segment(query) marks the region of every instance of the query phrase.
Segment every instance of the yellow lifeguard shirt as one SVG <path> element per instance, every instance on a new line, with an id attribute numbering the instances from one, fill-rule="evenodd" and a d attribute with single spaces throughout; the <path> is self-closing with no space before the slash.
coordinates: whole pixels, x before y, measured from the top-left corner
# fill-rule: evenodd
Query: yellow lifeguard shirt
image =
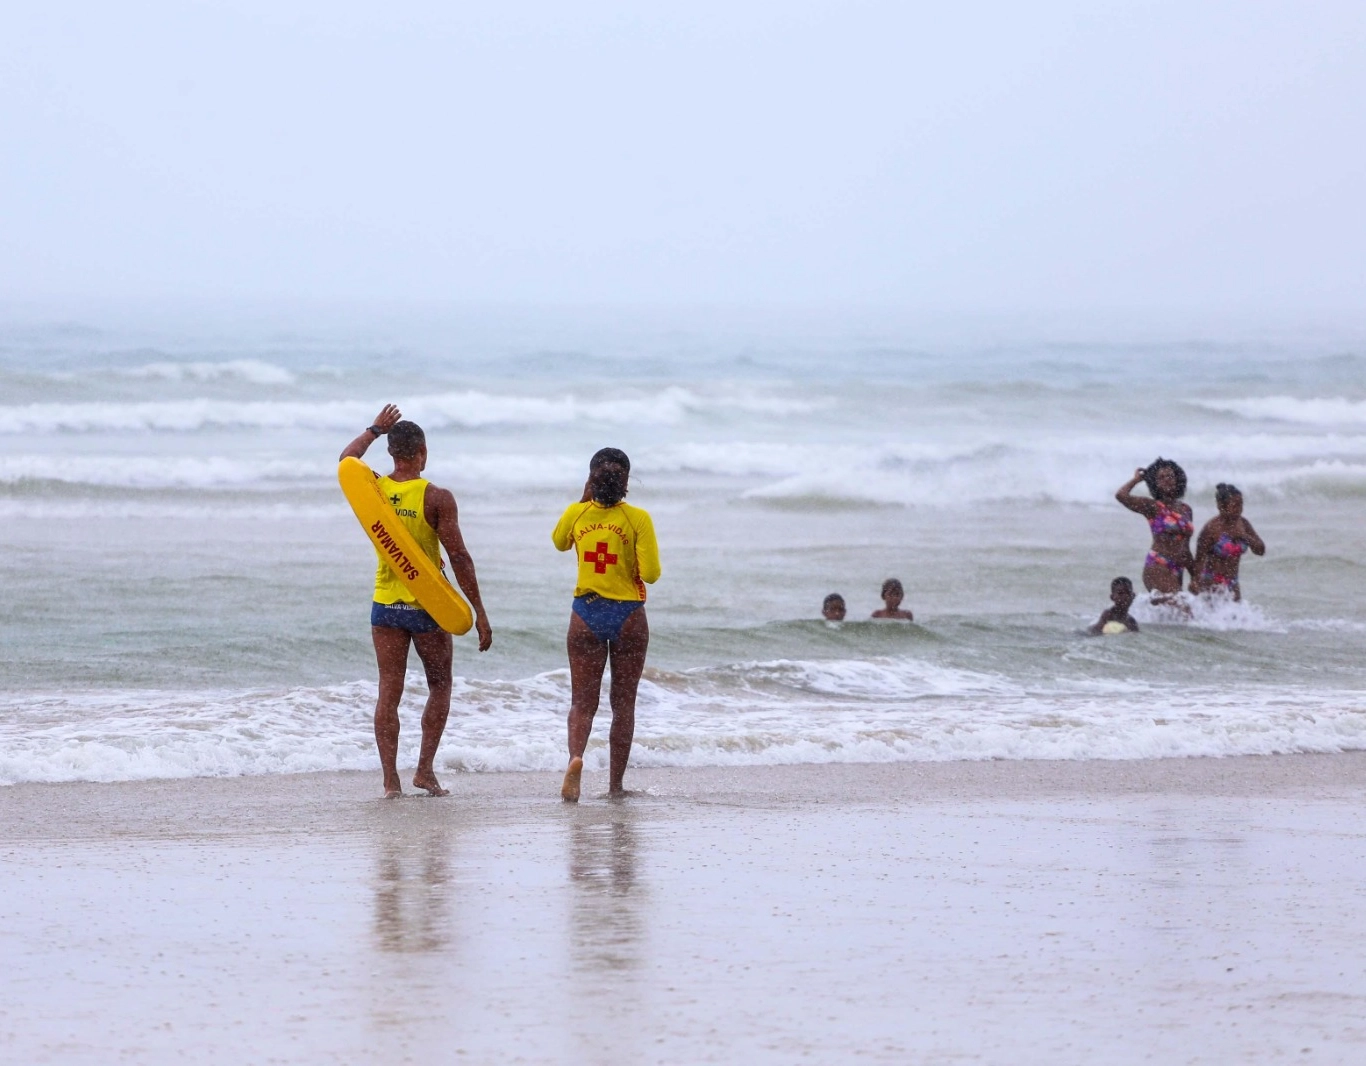
<path id="1" fill-rule="evenodd" d="M 650 515 L 644 510 L 623 502 L 607 509 L 591 501 L 571 504 L 563 513 L 552 534 L 552 541 L 559 551 L 576 548 L 578 570 L 575 597 L 592 592 L 608 599 L 627 601 L 645 601 L 645 584 L 655 582 L 661 573 L 656 539 Z"/>
<path id="2" fill-rule="evenodd" d="M 426 555 L 441 567 L 440 543 L 437 533 L 427 522 L 425 516 L 425 492 L 429 482 L 422 478 L 401 482 L 393 481 L 389 476 L 377 476 L 377 482 L 382 492 L 395 511 L 399 520 L 412 534 Z M 381 604 L 392 604 L 397 602 L 416 603 L 416 598 L 406 584 L 400 580 L 390 566 L 386 557 L 377 550 L 378 563 L 375 582 L 374 601 Z"/>

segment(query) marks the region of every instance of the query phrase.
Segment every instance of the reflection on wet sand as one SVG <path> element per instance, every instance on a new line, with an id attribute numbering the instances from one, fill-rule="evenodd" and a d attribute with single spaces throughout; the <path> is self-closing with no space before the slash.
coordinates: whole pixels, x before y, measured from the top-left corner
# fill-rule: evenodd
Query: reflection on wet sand
<path id="1" fill-rule="evenodd" d="M 1175 970 L 1192 979 L 1217 979 L 1217 975 L 1232 973 L 1249 941 L 1244 917 L 1258 912 L 1257 892 L 1248 890 L 1258 880 L 1248 864 L 1247 823 L 1236 816 L 1209 811 L 1199 802 L 1189 805 L 1155 807 L 1142 834 L 1146 847 L 1141 860 L 1143 886 L 1135 914 L 1141 916 L 1141 931 L 1134 950 L 1141 953 L 1144 966 L 1156 973 Z"/>
<path id="2" fill-rule="evenodd" d="M 626 804 L 613 804 L 603 808 L 581 808 L 575 811 L 569 825 L 569 875 L 574 888 L 571 927 L 572 956 L 579 970 L 598 973 L 633 970 L 642 963 L 645 895 L 638 873 L 638 834 L 633 813 Z"/>
<path id="3" fill-rule="evenodd" d="M 389 953 L 420 953 L 440 951 L 450 944 L 452 929 L 450 884 L 452 880 L 452 830 L 438 823 L 421 825 L 420 831 L 387 836 L 377 844 L 374 880 L 374 918 L 373 929 L 377 950 Z"/>
<path id="4" fill-rule="evenodd" d="M 1173 899 L 1207 885 L 1212 869 L 1218 876 L 1224 890 L 1235 890 L 1245 880 L 1247 863 L 1245 824 L 1234 818 L 1204 814 L 1197 820 L 1193 820 L 1189 811 L 1161 807 L 1156 813 L 1161 829 L 1149 837 L 1149 848 L 1153 870 L 1151 880 L 1154 885 L 1174 891 Z M 1206 881 L 1203 886 L 1194 879 L 1201 874 Z"/>

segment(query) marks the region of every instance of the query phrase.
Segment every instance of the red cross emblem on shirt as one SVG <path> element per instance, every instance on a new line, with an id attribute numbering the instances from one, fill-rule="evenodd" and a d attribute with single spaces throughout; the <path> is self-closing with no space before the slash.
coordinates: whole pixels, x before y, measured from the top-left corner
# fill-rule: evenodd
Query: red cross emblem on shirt
<path id="1" fill-rule="evenodd" d="M 595 574 L 605 574 L 609 564 L 615 564 L 618 560 L 618 555 L 608 552 L 608 544 L 604 542 L 597 542 L 595 551 L 584 551 L 583 556 L 583 562 L 594 564 Z"/>

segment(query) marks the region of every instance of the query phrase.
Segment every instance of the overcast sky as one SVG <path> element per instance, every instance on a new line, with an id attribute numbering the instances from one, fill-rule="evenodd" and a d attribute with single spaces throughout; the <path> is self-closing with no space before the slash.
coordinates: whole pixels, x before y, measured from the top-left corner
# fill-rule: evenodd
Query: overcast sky
<path id="1" fill-rule="evenodd" d="M 1366 287 L 1366 3 L 1350 2 L 832 2 L 420 2 L 195 0 L 43 3 L 8 5 L 0 31 L 0 283 L 9 298 L 182 296 L 578 303 L 866 303 L 955 309 L 1218 308 L 1360 308 Z"/>

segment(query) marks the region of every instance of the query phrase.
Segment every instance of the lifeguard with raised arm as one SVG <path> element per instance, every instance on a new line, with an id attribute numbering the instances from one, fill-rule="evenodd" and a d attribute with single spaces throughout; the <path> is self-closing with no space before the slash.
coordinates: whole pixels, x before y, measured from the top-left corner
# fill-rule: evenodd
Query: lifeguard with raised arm
<path id="1" fill-rule="evenodd" d="M 370 620 L 379 674 L 379 688 L 374 718 L 375 736 L 383 772 L 383 785 L 386 798 L 401 797 L 402 787 L 396 764 L 400 727 L 398 708 L 403 691 L 410 645 L 415 646 L 424 668 L 429 693 L 422 719 L 422 739 L 413 785 L 433 796 L 447 796 L 434 771 L 434 759 L 448 718 L 452 685 L 452 637 L 431 618 L 381 554 L 378 561 Z M 425 434 L 416 423 L 401 420 L 400 410 L 392 404 L 385 406 L 372 424 L 345 447 L 340 458 L 362 458 L 372 443 L 386 434 L 394 471 L 377 477 L 378 483 L 401 521 L 434 564 L 441 565 L 441 546 L 445 548 L 458 585 L 474 611 L 479 650 L 486 651 L 492 644 L 492 633 L 480 595 L 474 564 L 461 535 L 455 498 L 449 490 L 433 485 L 422 477 L 428 458 Z"/>

